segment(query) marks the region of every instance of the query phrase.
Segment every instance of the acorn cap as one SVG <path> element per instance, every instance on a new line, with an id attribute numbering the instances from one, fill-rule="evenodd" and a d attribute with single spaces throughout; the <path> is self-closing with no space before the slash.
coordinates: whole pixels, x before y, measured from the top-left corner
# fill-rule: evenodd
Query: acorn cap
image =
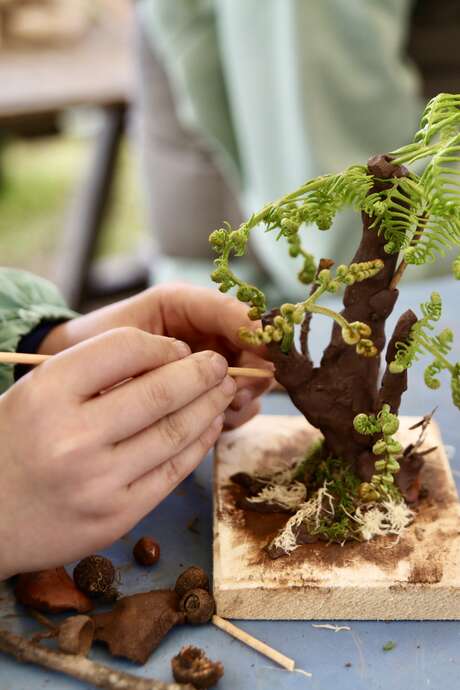
<path id="1" fill-rule="evenodd" d="M 207 591 L 203 589 L 194 589 L 187 592 L 186 593 L 181 600 L 179 607 L 181 611 L 185 613 L 187 622 L 196 625 L 207 623 L 212 617 L 215 611 L 215 602 L 213 596 Z"/>
<path id="2" fill-rule="evenodd" d="M 80 615 L 67 618 L 59 627 L 58 640 L 59 649 L 63 652 L 76 655 L 86 656 L 90 650 L 93 641 L 95 629 L 95 625 L 93 620 L 87 616 Z"/>
<path id="3" fill-rule="evenodd" d="M 190 684 L 199 689 L 213 687 L 224 674 L 224 668 L 221 662 L 212 662 L 205 654 L 203 650 L 193 646 L 186 646 L 181 649 L 180 653 L 171 659 L 172 673 L 177 683 Z"/>

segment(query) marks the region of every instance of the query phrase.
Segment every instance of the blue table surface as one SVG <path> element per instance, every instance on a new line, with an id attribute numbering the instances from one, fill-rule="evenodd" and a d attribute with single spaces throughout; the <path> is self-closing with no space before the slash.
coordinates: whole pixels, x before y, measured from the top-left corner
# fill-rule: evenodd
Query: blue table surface
<path id="1" fill-rule="evenodd" d="M 167 681 L 171 681 L 170 660 L 185 643 L 202 647 L 212 659 L 221 659 L 225 667 L 225 675 L 218 686 L 223 690 L 262 690 L 310 688 L 316 690 L 373 690 L 439 688 L 448 690 L 460 687 L 460 622 L 350 622 L 351 631 L 336 632 L 312 627 L 311 621 L 240 621 L 239 626 L 295 659 L 298 668 L 312 672 L 312 678 L 286 671 L 210 625 L 198 627 L 182 626 L 172 630 L 143 668 L 111 657 L 103 647 L 96 646 L 91 653 L 91 658 L 147 677 L 151 676 Z M 197 564 L 212 571 L 212 532 L 211 459 L 209 456 L 184 483 L 129 534 L 105 552 L 121 570 L 121 591 L 125 594 L 172 586 L 179 571 L 188 565 Z M 438 405 L 437 417 L 446 445 L 460 448 L 460 414 L 451 403 L 448 381 L 435 393 L 423 385 L 421 361 L 410 372 L 410 389 L 405 396 L 401 413 L 420 416 Z M 34 666 L 26 666 L 0 654 L 0 690 L 76 690 L 88 687 L 79 682 Z M 450 278 L 405 286 L 398 305 L 398 316 L 404 308 L 418 306 L 434 288 L 444 294 L 444 315 L 441 326 L 449 326 L 456 334 L 458 354 L 460 341 L 459 288 Z M 38 627 L 13 602 L 10 585 L 0 585 L 0 625 L 13 631 L 26 633 Z M 144 570 L 132 563 L 131 549 L 137 539 L 146 533 L 155 536 L 162 546 L 162 558 L 155 568 Z M 264 399 L 263 412 L 267 414 L 296 413 L 285 394 L 271 394 Z M 325 318 L 316 317 L 313 352 L 317 357 L 326 341 L 330 326 Z M 458 486 L 460 474 L 460 453 L 451 460 Z M 385 652 L 382 648 L 390 639 L 397 644 L 393 651 Z M 199 533 L 191 532 L 187 526 L 194 519 Z"/>

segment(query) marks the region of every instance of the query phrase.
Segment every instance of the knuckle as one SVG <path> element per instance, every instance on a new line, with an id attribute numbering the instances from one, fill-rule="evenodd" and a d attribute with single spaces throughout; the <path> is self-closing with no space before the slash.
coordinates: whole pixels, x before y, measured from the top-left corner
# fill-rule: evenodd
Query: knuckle
<path id="1" fill-rule="evenodd" d="M 212 430 L 208 429 L 201 435 L 198 441 L 199 449 L 200 456 L 203 457 L 208 451 L 213 444 L 217 436 L 217 431 Z"/>
<path id="2" fill-rule="evenodd" d="M 216 412 L 224 411 L 229 405 L 229 399 L 220 388 L 215 388 L 209 392 L 208 396 L 209 400 L 208 407 L 209 405 L 209 411 L 215 416 Z"/>
<path id="3" fill-rule="evenodd" d="M 145 342 L 144 334 L 141 330 L 131 326 L 124 326 L 112 330 L 107 333 L 108 338 L 116 341 L 116 346 L 122 354 L 123 352 L 133 356 L 138 349 L 144 346 L 144 340 Z"/>
<path id="4" fill-rule="evenodd" d="M 143 391 L 144 402 L 147 406 L 147 408 L 153 411 L 160 409 L 169 409 L 173 402 L 174 394 L 171 387 L 160 380 L 151 380 L 146 382 Z"/>
<path id="5" fill-rule="evenodd" d="M 169 445 L 175 448 L 178 447 L 182 447 L 187 440 L 189 435 L 189 428 L 183 416 L 179 414 L 174 414 L 166 417 L 162 420 L 163 433 L 166 440 Z"/>
<path id="6" fill-rule="evenodd" d="M 167 484 L 175 486 L 181 482 L 184 478 L 185 474 L 178 458 L 174 457 L 168 460 L 165 466 Z"/>
<path id="7" fill-rule="evenodd" d="M 210 356 L 206 355 L 199 355 L 194 358 L 195 370 L 198 381 L 208 389 L 216 383 L 216 375 L 215 371 L 212 366 Z"/>

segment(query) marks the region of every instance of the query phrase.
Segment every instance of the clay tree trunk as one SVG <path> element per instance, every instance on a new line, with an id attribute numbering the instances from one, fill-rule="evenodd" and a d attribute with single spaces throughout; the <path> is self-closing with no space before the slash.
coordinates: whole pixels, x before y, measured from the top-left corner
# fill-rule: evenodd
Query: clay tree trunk
<path id="1" fill-rule="evenodd" d="M 384 249 L 385 240 L 376 227 L 370 229 L 373 219 L 363 213 L 363 232 L 353 262 L 363 262 L 380 258 L 384 263 L 383 269 L 373 277 L 347 287 L 344 293 L 342 314 L 348 322 L 362 321 L 372 328 L 372 339 L 379 352 L 378 356 L 368 358 L 357 354 L 354 347 L 346 344 L 342 338 L 340 328 L 335 322 L 329 344 L 323 354 L 319 367 L 313 365 L 308 349 L 308 340 L 311 314 L 307 314 L 301 330 L 301 353 L 294 346 L 288 354 L 284 354 L 277 343 L 268 344 L 270 357 L 275 365 L 276 378 L 287 390 L 293 402 L 311 424 L 321 430 L 325 440 L 324 452 L 351 463 L 363 480 L 368 480 L 373 473 L 375 458 L 371 451 L 375 438 L 358 434 L 353 428 L 353 419 L 359 413 L 377 413 L 385 402 L 397 414 L 402 394 L 407 389 L 407 373 L 391 374 L 387 368 L 380 386 L 380 366 L 381 354 L 385 346 L 385 322 L 392 312 L 398 296 L 398 290 L 390 285 L 397 265 L 397 254 L 387 254 Z M 368 170 L 376 179 L 371 192 L 385 187 L 384 179 L 407 176 L 407 170 L 402 166 L 394 165 L 389 157 L 381 155 L 368 160 Z M 410 309 L 400 317 L 387 351 L 387 363 L 393 360 L 397 342 L 404 342 L 417 318 Z M 271 323 L 278 311 L 274 310 L 263 316 L 264 325 Z M 409 464 L 401 468 L 400 478 L 404 477 Z"/>

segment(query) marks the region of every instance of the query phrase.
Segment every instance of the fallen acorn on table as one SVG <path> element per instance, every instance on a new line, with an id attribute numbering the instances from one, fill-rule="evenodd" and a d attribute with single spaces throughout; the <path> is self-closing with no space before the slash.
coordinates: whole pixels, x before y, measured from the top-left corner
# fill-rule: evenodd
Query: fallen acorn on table
<path id="1" fill-rule="evenodd" d="M 145 566 L 151 566 L 157 563 L 160 557 L 160 546 L 152 537 L 143 537 L 138 540 L 133 549 L 133 555 L 138 564 Z"/>
<path id="2" fill-rule="evenodd" d="M 90 555 L 79 562 L 74 569 L 73 574 L 74 581 L 78 589 L 90 597 L 94 598 L 103 597 L 113 590 L 113 584 L 115 580 L 116 571 L 110 559 L 100 555 Z"/>
<path id="3" fill-rule="evenodd" d="M 179 606 L 181 611 L 185 614 L 187 622 L 194 625 L 204 624 L 210 621 L 215 611 L 215 602 L 213 597 L 207 590 L 196 588 L 185 593 L 180 602 Z"/>
<path id="4" fill-rule="evenodd" d="M 182 573 L 177 578 L 175 586 L 175 591 L 181 599 L 184 595 L 184 594 L 192 589 L 200 589 L 209 590 L 209 579 L 207 574 L 200 566 L 191 566 Z"/>

